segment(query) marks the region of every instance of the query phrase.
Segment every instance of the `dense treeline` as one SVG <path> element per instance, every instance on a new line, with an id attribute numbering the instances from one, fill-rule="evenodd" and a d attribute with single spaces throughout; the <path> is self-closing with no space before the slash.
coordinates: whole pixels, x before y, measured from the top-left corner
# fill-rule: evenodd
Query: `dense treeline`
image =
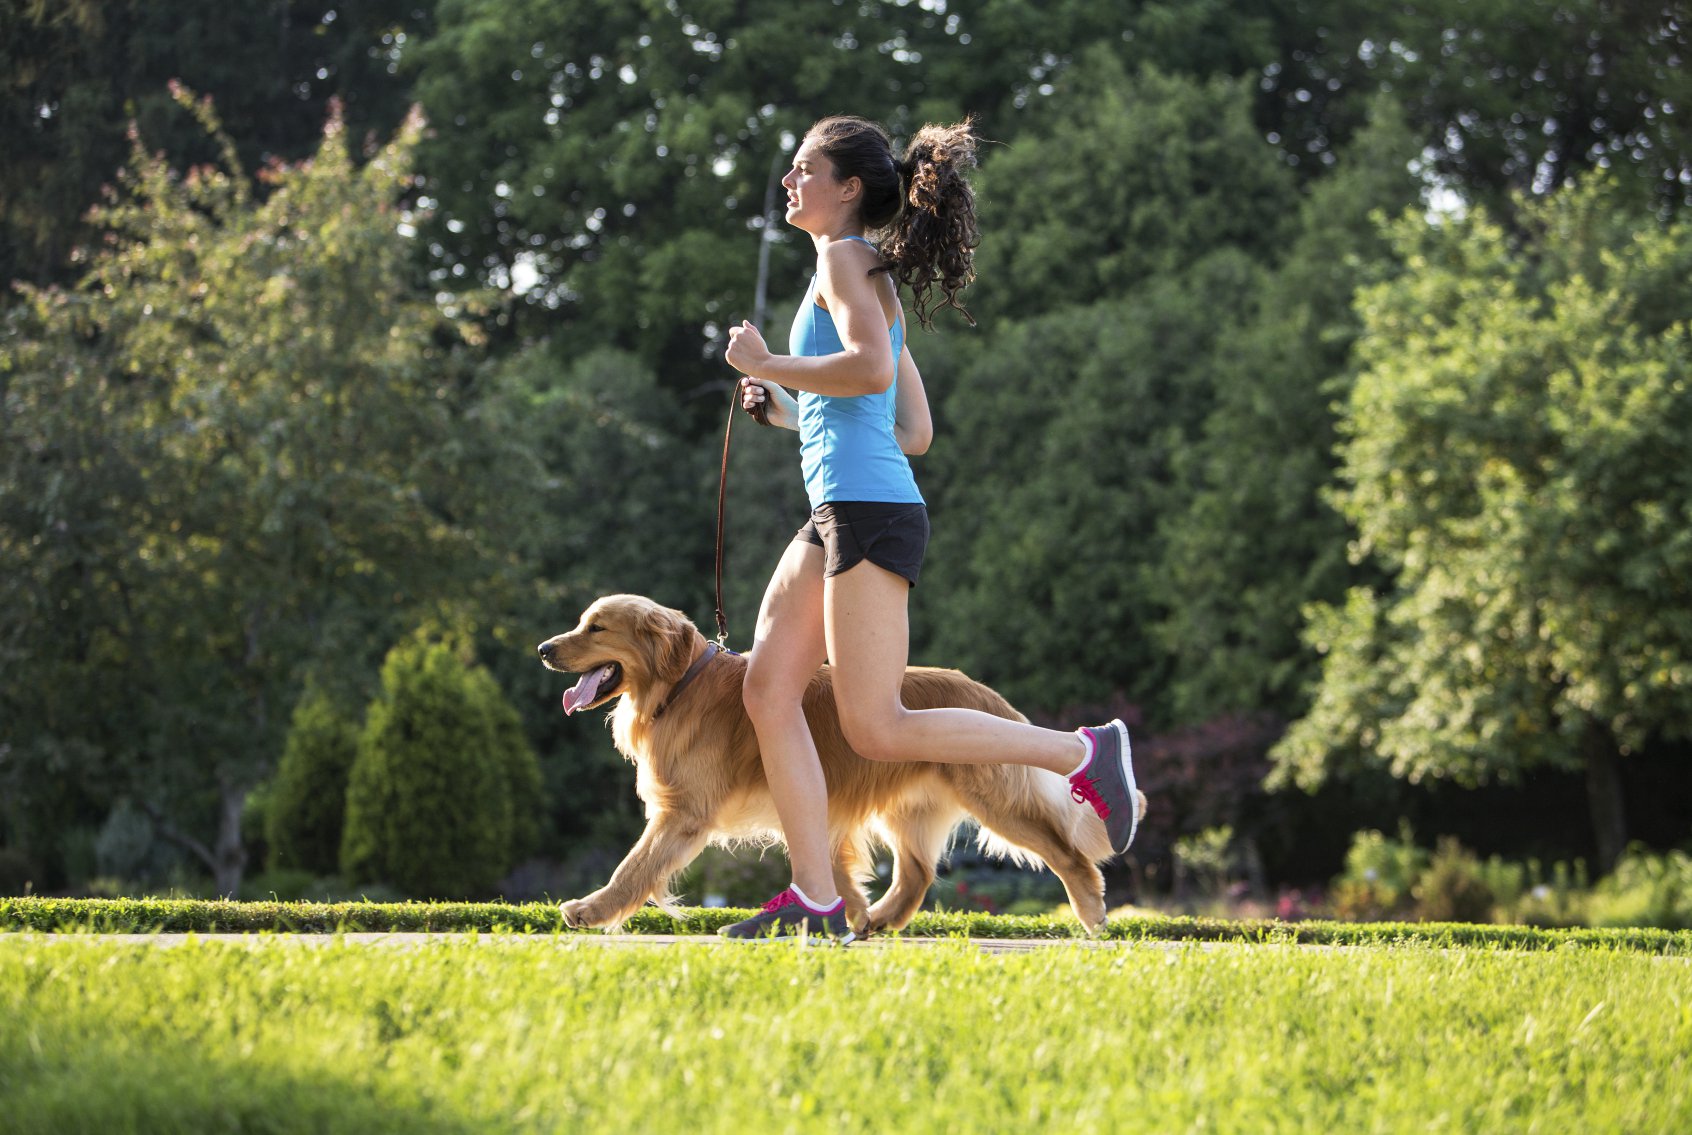
<path id="1" fill-rule="evenodd" d="M 831 4 L 472 0 L 225 6 L 4 2 L 0 268 L 12 282 L 0 326 L 0 841 L 47 889 L 84 884 L 139 815 L 228 890 L 260 846 L 293 711 L 309 686 L 355 717 L 377 698 L 381 659 L 418 630 L 475 642 L 542 758 L 548 858 L 627 838 L 636 803 L 598 725 L 563 721 L 529 649 L 603 591 L 642 591 L 708 622 L 715 456 L 728 394 L 723 329 L 760 311 L 777 339 L 803 289 L 809 249 L 765 214 L 770 186 L 809 121 L 841 110 L 882 119 L 897 132 L 974 113 L 988 145 L 978 177 L 983 230 L 971 329 L 955 318 L 915 341 L 939 435 L 919 469 L 937 532 L 913 608 L 915 660 L 966 668 L 1048 721 L 1106 705 L 1136 718 L 1155 810 L 1140 858 L 1151 863 L 1180 835 L 1227 823 L 1265 854 L 1301 841 L 1343 846 L 1360 802 L 1408 807 L 1393 778 L 1471 786 L 1575 768 L 1592 802 L 1592 840 L 1523 824 L 1536 848 L 1614 860 L 1632 831 L 1624 770 L 1642 760 L 1683 773 L 1692 709 L 1692 409 L 1686 321 L 1692 154 L 1685 4 L 1432 0 L 1374 12 L 1331 1 L 1101 5 L 1083 0 Z M 763 582 L 804 508 L 789 435 L 737 427 L 727 568 L 732 637 L 745 647 Z M 1650 835 L 1685 839 L 1685 816 Z"/>

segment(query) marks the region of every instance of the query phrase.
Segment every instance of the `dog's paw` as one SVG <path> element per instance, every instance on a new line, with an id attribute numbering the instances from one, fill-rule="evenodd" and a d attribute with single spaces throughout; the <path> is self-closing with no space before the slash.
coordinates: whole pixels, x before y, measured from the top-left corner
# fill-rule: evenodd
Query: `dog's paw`
<path id="1" fill-rule="evenodd" d="M 560 912 L 565 926 L 574 929 L 579 929 L 595 925 L 597 921 L 591 904 L 585 900 L 577 899 L 560 903 Z"/>

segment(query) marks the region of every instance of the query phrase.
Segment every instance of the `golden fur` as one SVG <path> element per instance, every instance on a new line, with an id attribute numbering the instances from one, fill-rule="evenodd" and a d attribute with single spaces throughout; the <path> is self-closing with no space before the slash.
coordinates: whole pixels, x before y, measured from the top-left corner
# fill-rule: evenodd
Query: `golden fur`
<path id="1" fill-rule="evenodd" d="M 576 629 L 548 640 L 538 648 L 548 667 L 583 674 L 615 661 L 621 668 L 580 710 L 620 699 L 611 716 L 615 745 L 637 768 L 637 789 L 648 815 L 648 827 L 602 889 L 562 905 L 564 918 L 572 927 L 617 925 L 647 902 L 669 903 L 669 880 L 709 843 L 780 840 L 780 828 L 766 784 L 756 735 L 741 702 L 746 659 L 724 652 L 711 659 L 661 716 L 653 716 L 708 642 L 688 618 L 641 596 L 612 595 L 591 604 Z M 1095 932 L 1105 922 L 1104 881 L 1096 865 L 1112 855 L 1104 825 L 1090 808 L 1070 800 L 1068 782 L 1056 774 L 1024 766 L 869 761 L 852 752 L 843 739 L 826 665 L 811 682 L 803 701 L 827 781 L 835 878 L 859 933 L 903 927 L 919 909 L 953 829 L 968 814 L 978 820 L 983 848 L 1032 866 L 1047 865 L 1058 874 L 1079 919 Z M 996 692 L 954 670 L 911 667 L 903 683 L 906 708 L 967 707 L 1015 720 L 1027 720 Z M 889 846 L 895 857 L 888 892 L 871 906 L 861 886 L 870 876 L 872 841 Z"/>

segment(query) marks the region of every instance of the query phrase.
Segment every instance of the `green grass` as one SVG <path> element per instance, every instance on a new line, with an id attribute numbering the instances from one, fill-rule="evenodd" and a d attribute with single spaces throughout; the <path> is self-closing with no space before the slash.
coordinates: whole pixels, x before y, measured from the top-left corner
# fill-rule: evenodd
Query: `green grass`
<path id="1" fill-rule="evenodd" d="M 1352 950 L 1137 944 L 988 956 L 961 943 L 926 948 L 821 950 L 782 945 L 604 948 L 570 935 L 470 935 L 381 948 L 337 939 L 315 947 L 267 937 L 162 946 L 23 934 L 0 936 L 0 1114 L 7 1132 L 589 1132 L 897 1131 L 903 1133 L 1190 1131 L 1692 1131 L 1692 962 L 1603 948 L 1516 952 L 1378 947 Z"/>
<path id="2" fill-rule="evenodd" d="M 159 899 L 64 899 L 0 898 L 0 931 L 19 930 L 116 933 L 185 932 L 491 931 L 562 932 L 557 906 L 546 903 L 366 903 L 253 902 Z M 1120 940 L 1286 942 L 1319 945 L 1416 945 L 1534 950 L 1585 947 L 1692 956 L 1692 932 L 1648 928 L 1560 929 L 1472 924 L 1297 922 L 1159 916 L 1112 919 L 1106 936 Z M 922 912 L 906 930 L 907 935 L 1058 939 L 1083 936 L 1079 923 L 1068 917 Z M 683 909 L 676 917 L 650 907 L 633 916 L 624 929 L 634 933 L 707 935 L 750 912 L 732 909 Z"/>

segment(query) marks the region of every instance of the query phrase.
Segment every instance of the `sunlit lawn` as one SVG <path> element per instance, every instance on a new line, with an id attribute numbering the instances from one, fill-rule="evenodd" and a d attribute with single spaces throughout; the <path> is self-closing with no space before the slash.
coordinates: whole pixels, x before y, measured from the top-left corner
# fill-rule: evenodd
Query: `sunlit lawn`
<path id="1" fill-rule="evenodd" d="M 703 943 L 613 949 L 569 937 L 501 935 L 442 938 L 415 945 L 298 945 L 279 938 L 164 946 L 0 934 L 0 1128 L 10 1132 L 397 1131 L 767 1132 L 1208 1131 L 1692 1131 L 1692 961 L 1633 953 L 1567 949 L 1530 953 L 1390 947 L 1328 949 L 1275 945 L 1052 945 L 1025 954 L 987 955 L 963 944 L 827 950 Z"/>

